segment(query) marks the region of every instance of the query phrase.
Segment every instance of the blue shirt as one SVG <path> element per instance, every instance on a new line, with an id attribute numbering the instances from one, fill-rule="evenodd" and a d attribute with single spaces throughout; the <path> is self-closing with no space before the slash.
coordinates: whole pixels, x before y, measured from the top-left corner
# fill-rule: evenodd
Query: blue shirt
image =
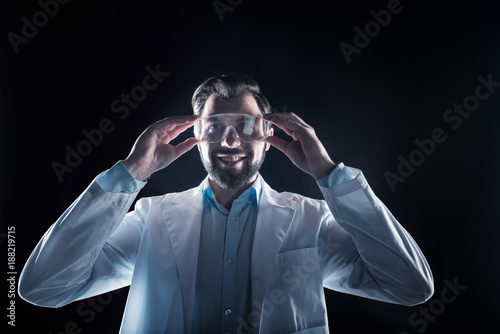
<path id="1" fill-rule="evenodd" d="M 230 210 L 218 203 L 211 189 L 207 178 L 203 186 L 203 209 L 196 279 L 193 333 L 236 333 L 239 324 L 250 315 L 252 309 L 251 300 L 251 277 L 250 268 L 254 231 L 261 192 L 261 179 L 260 174 L 251 187 L 244 192 L 234 201 Z M 135 179 L 120 161 L 109 170 L 99 176 L 97 181 L 103 190 L 110 192 L 118 192 L 133 193 L 139 191 L 146 183 Z M 341 163 L 327 176 L 317 181 L 320 186 L 333 186 L 353 179 L 357 176 Z"/>
<path id="2" fill-rule="evenodd" d="M 260 176 L 254 184 L 237 198 L 233 203 L 230 210 L 218 203 L 206 179 L 203 186 L 203 210 L 199 254 L 197 267 L 196 296 L 194 315 L 194 333 L 235 333 L 238 319 L 247 319 L 251 311 L 251 281 L 250 268 L 253 238 L 258 209 L 258 204 L 261 192 L 261 181 Z"/>

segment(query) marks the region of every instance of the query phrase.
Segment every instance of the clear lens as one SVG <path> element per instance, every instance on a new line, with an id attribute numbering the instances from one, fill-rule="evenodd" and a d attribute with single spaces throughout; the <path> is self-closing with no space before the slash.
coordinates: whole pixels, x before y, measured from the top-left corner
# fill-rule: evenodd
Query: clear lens
<path id="1" fill-rule="evenodd" d="M 233 131 L 238 138 L 242 141 L 251 142 L 261 141 L 267 138 L 270 127 L 270 123 L 259 116 L 255 116 L 243 114 L 231 114 L 219 114 L 197 119 L 194 125 L 194 131 L 196 139 L 203 142 L 210 143 L 220 142 L 228 135 L 229 131 Z"/>

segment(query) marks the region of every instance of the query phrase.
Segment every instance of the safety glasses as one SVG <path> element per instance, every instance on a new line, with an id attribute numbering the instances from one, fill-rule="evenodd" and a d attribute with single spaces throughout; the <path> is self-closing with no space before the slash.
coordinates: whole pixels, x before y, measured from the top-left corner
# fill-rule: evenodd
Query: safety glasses
<path id="1" fill-rule="evenodd" d="M 220 142 L 225 139 L 231 129 L 239 140 L 246 142 L 256 142 L 261 141 L 268 137 L 271 126 L 271 122 L 264 120 L 261 116 L 257 116 L 235 113 L 229 113 L 227 114 L 218 114 L 200 118 L 197 119 L 194 124 L 194 133 L 197 140 L 207 143 L 215 143 Z"/>

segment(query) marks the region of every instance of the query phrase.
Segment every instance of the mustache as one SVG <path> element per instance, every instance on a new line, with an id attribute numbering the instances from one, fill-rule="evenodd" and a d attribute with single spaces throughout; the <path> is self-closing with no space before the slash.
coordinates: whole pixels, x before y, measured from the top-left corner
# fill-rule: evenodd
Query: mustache
<path id="1" fill-rule="evenodd" d="M 250 156 L 251 154 L 251 152 L 250 151 L 239 148 L 235 149 L 220 149 L 212 151 L 212 156 L 214 156 L 218 154 L 222 154 L 233 155 L 241 154 L 246 156 Z"/>

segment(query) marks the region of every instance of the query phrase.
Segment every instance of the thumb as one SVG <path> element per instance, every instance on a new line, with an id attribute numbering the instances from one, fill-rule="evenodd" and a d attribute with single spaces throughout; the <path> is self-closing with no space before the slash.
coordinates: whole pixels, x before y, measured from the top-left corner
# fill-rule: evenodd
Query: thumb
<path id="1" fill-rule="evenodd" d="M 286 141 L 282 139 L 275 136 L 269 136 L 263 141 L 265 142 L 269 144 L 270 144 L 278 149 L 286 155 L 287 153 L 289 143 Z"/>
<path id="2" fill-rule="evenodd" d="M 174 146 L 176 154 L 176 158 L 180 157 L 182 155 L 190 150 L 199 142 L 196 138 L 192 137 L 185 140 L 185 141 L 178 144 Z"/>

